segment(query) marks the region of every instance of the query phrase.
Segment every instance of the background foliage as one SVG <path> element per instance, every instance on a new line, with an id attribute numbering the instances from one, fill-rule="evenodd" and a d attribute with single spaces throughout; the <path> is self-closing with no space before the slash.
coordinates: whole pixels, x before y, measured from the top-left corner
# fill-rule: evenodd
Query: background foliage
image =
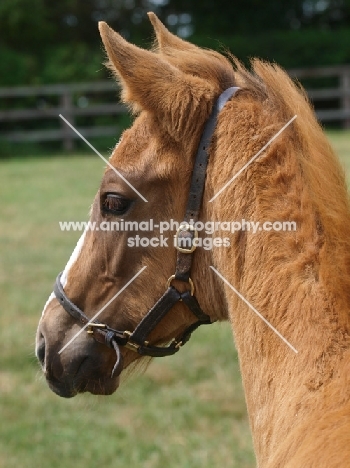
<path id="1" fill-rule="evenodd" d="M 257 56 L 278 62 L 285 67 L 327 65 L 348 63 L 350 59 L 350 0 L 271 0 L 267 2 L 259 0 L 203 0 L 199 2 L 191 0 L 63 0 L 54 3 L 50 0 L 0 0 L 0 86 L 94 80 L 106 78 L 106 72 L 101 64 L 103 54 L 97 27 L 98 20 L 105 20 L 129 40 L 146 47 L 145 39 L 152 40 L 151 28 L 146 15 L 147 11 L 154 10 L 173 32 L 198 44 L 218 49 L 223 44 L 244 61 L 248 56 Z"/>

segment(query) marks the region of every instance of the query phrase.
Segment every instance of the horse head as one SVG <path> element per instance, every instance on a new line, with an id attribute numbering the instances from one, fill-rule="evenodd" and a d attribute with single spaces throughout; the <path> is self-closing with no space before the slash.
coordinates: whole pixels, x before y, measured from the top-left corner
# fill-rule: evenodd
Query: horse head
<path id="1" fill-rule="evenodd" d="M 176 300 L 172 300 L 171 310 L 147 328 L 147 349 L 157 349 L 171 342 L 170 348 L 179 347 L 179 337 L 187 337 L 196 326 L 199 316 L 190 309 L 199 308 L 202 321 L 209 322 L 225 318 L 227 314 L 220 283 L 214 275 L 208 275 L 207 270 L 212 261 L 210 249 L 197 249 L 190 276 L 172 278 L 178 260 L 173 238 L 170 222 L 183 220 L 194 161 L 203 128 L 210 115 L 216 98 L 228 87 L 234 84 L 233 69 L 227 59 L 217 53 L 200 49 L 172 35 L 154 14 L 149 14 L 157 39 L 157 50 L 144 50 L 129 43 L 104 23 L 100 23 L 100 32 L 108 57 L 108 65 L 121 84 L 123 100 L 137 115 L 131 128 L 125 131 L 113 151 L 91 208 L 90 225 L 98 228 L 86 230 L 80 239 L 64 271 L 44 308 L 37 332 L 37 355 L 51 389 L 61 396 L 70 397 L 80 392 L 88 391 L 95 394 L 110 394 L 116 390 L 122 370 L 137 362 L 143 353 L 136 351 L 140 344 L 128 338 L 166 290 L 176 291 Z M 204 223 L 211 217 L 208 201 L 214 191 L 206 186 L 199 219 Z M 155 231 L 145 233 L 141 226 L 148 226 L 151 220 Z M 192 298 L 194 286 L 201 305 Z M 211 145 L 211 157 L 215 156 L 215 147 Z M 107 225 L 116 229 L 101 229 Z M 100 312 L 97 319 L 93 320 L 96 312 Z M 180 228 L 187 235 L 192 233 Z M 162 302 L 170 302 L 167 296 Z M 113 335 L 113 330 L 122 332 Z"/>

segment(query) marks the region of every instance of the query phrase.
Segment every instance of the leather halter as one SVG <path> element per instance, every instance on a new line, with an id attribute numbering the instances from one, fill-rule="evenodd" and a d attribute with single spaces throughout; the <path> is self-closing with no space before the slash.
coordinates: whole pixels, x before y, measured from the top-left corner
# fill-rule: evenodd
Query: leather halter
<path id="1" fill-rule="evenodd" d="M 117 359 L 112 371 L 112 377 L 121 372 L 123 364 L 119 346 L 123 346 L 145 356 L 158 357 L 173 355 L 188 341 L 193 331 L 197 329 L 200 325 L 212 323 L 210 317 L 203 312 L 194 294 L 194 286 L 190 276 L 193 253 L 196 248 L 196 241 L 198 234 L 194 227 L 198 218 L 203 194 L 211 140 L 216 127 L 218 115 L 228 100 L 236 93 L 239 88 L 231 87 L 224 91 L 215 102 L 211 113 L 205 125 L 200 141 L 195 160 L 192 176 L 189 195 L 184 220 L 180 225 L 175 237 L 175 247 L 178 251 L 175 274 L 170 277 L 167 283 L 167 289 L 163 295 L 142 319 L 133 332 L 116 330 L 103 323 L 91 321 L 82 310 L 78 307 L 66 296 L 61 281 L 62 272 L 57 277 L 54 288 L 54 293 L 63 308 L 76 320 L 87 327 L 87 333 L 91 334 L 95 340 L 114 349 L 116 353 Z M 180 336 L 175 338 L 166 346 L 160 346 L 150 345 L 147 340 L 148 336 L 162 319 L 179 300 L 185 303 L 197 320 L 186 329 Z M 178 291 L 171 283 L 174 279 L 188 284 L 191 288 L 183 292 Z"/>

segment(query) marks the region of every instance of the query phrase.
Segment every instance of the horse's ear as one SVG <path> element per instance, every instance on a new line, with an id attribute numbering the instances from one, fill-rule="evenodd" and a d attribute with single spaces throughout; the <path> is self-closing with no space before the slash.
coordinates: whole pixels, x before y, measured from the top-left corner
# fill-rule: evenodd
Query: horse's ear
<path id="1" fill-rule="evenodd" d="M 151 22 L 155 32 L 158 45 L 160 51 L 164 53 L 173 49 L 180 51 L 199 51 L 200 49 L 196 46 L 188 42 L 181 39 L 170 32 L 153 12 L 149 12 L 148 16 Z"/>
<path id="2" fill-rule="evenodd" d="M 129 43 L 113 30 L 105 22 L 100 22 L 99 27 L 101 36 L 110 62 L 107 64 L 113 71 L 122 84 L 122 99 L 137 109 L 143 109 L 152 113 L 173 138 L 179 141 L 188 133 L 195 131 L 199 123 L 207 118 L 210 111 L 210 105 L 217 91 L 212 84 L 201 78 L 185 74 L 176 67 L 172 65 L 158 54 L 138 47 Z"/>
<path id="3" fill-rule="evenodd" d="M 154 13 L 150 12 L 148 15 L 154 29 L 156 36 L 156 49 L 166 61 L 187 74 L 200 77 L 214 84 L 218 85 L 220 90 L 227 88 L 235 84 L 234 72 L 231 63 L 222 55 L 216 52 L 210 50 L 202 49 L 172 34 L 163 24 Z"/>

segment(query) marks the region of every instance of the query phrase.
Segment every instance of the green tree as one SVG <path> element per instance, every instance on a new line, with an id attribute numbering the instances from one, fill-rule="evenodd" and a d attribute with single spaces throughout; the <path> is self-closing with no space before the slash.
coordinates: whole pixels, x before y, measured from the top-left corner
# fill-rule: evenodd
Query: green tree
<path id="1" fill-rule="evenodd" d="M 101 64 L 101 45 L 97 25 L 98 20 L 106 21 L 129 40 L 147 47 L 151 41 L 152 33 L 146 14 L 150 10 L 155 11 L 172 31 L 195 42 L 211 47 L 217 47 L 216 37 L 224 44 L 229 45 L 234 53 L 241 57 L 247 54 L 258 55 L 274 59 L 274 49 L 281 48 L 277 52 L 278 60 L 287 66 L 291 61 L 291 54 L 295 54 L 301 65 L 305 64 L 309 54 L 303 49 L 314 46 L 315 38 L 319 32 L 320 50 L 327 50 L 326 57 L 330 57 L 331 63 L 341 63 L 348 59 L 349 40 L 344 28 L 350 28 L 350 0 L 272 0 L 266 1 L 256 0 L 135 0 L 0 0 L 0 85 L 9 85 L 99 79 L 107 76 Z M 314 58 L 323 64 L 323 55 Z M 290 41 L 299 45 L 294 49 Z M 273 51 L 266 53 L 266 48 Z M 332 36 L 326 31 L 332 31 Z"/>

